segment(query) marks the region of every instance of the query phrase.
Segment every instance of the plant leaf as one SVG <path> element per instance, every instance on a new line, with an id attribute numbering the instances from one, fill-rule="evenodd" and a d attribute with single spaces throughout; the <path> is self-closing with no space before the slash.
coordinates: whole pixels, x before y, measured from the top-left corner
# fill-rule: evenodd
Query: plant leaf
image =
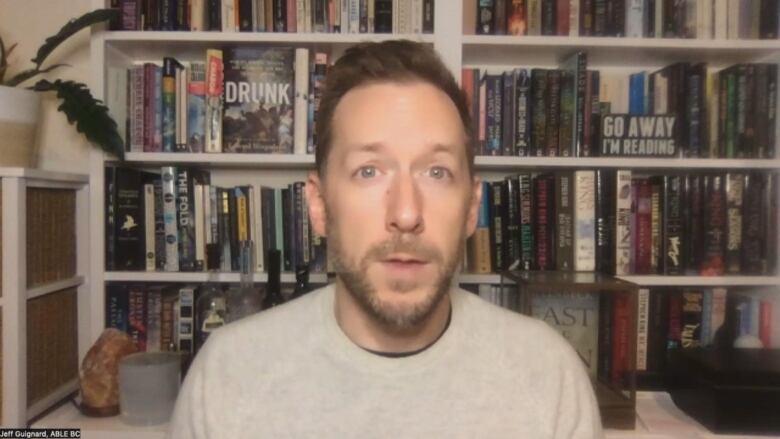
<path id="1" fill-rule="evenodd" d="M 7 53 L 1 36 L 0 38 L 0 84 L 2 84 L 6 69 L 7 69 Z"/>
<path id="2" fill-rule="evenodd" d="M 109 114 L 108 109 L 100 100 L 94 98 L 85 84 L 72 81 L 66 81 L 56 80 L 52 82 L 45 80 L 40 80 L 32 88 L 37 91 L 55 91 L 62 104 L 57 109 L 63 112 L 71 124 L 75 124 L 77 131 L 83 133 L 88 140 L 99 147 L 104 151 L 115 156 L 124 161 L 124 143 L 118 131 L 117 124 Z"/>
<path id="3" fill-rule="evenodd" d="M 30 60 L 39 68 L 47 57 L 64 41 L 74 34 L 85 28 L 97 23 L 109 20 L 119 14 L 119 11 L 115 9 L 99 9 L 87 13 L 75 19 L 71 20 L 62 27 L 58 33 L 46 39 L 43 45 L 39 48 L 35 58 Z"/>
<path id="4" fill-rule="evenodd" d="M 40 74 L 46 73 L 63 66 L 70 66 L 67 64 L 56 64 L 47 68 L 42 70 L 38 70 L 37 68 L 29 69 L 19 73 L 11 78 L 6 85 L 11 86 L 16 86 L 29 79 Z"/>

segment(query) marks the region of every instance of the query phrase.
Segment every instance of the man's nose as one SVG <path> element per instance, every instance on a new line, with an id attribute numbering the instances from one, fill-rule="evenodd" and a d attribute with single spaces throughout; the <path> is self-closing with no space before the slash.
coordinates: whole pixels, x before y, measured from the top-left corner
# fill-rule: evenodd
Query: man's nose
<path id="1" fill-rule="evenodd" d="M 400 233 L 421 233 L 424 228 L 422 209 L 423 200 L 418 186 L 413 176 L 405 172 L 401 172 L 395 176 L 388 190 L 387 197 L 387 210 L 386 227 L 389 232 Z"/>

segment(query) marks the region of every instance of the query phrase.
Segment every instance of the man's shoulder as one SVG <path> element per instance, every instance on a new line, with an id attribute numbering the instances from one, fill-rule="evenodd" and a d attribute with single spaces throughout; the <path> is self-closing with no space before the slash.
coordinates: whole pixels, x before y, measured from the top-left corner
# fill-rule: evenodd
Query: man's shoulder
<path id="1" fill-rule="evenodd" d="M 297 344 L 305 340 L 307 334 L 311 334 L 311 325 L 313 321 L 319 318 L 322 296 L 330 293 L 328 286 L 307 293 L 296 299 L 224 326 L 213 333 L 209 340 L 219 350 L 241 351 L 249 347 L 260 348 L 272 348 L 276 346 L 289 346 L 289 341 L 296 340 Z"/>

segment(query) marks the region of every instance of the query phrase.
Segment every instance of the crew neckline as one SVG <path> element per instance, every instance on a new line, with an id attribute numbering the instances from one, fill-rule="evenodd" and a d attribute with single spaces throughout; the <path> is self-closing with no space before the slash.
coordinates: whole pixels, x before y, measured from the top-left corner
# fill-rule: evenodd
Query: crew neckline
<path id="1" fill-rule="evenodd" d="M 320 317 L 322 325 L 325 329 L 326 341 L 326 346 L 336 361 L 342 362 L 353 368 L 365 373 L 375 373 L 389 375 L 409 374 L 431 366 L 436 363 L 448 360 L 452 354 L 457 340 L 462 329 L 464 319 L 462 294 L 457 287 L 453 287 L 449 293 L 451 315 L 449 326 L 436 341 L 420 352 L 413 355 L 397 357 L 389 357 L 376 354 L 356 344 L 346 335 L 338 324 L 335 315 L 335 284 L 330 284 L 325 289 L 320 302 Z"/>

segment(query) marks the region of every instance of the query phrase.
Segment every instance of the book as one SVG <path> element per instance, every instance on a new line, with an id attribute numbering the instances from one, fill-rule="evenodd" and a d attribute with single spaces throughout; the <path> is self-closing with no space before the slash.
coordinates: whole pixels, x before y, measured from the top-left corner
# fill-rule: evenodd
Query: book
<path id="1" fill-rule="evenodd" d="M 293 48 L 277 47 L 232 47 L 225 50 L 225 76 L 223 131 L 225 152 L 293 153 L 294 87 L 294 52 Z"/>

